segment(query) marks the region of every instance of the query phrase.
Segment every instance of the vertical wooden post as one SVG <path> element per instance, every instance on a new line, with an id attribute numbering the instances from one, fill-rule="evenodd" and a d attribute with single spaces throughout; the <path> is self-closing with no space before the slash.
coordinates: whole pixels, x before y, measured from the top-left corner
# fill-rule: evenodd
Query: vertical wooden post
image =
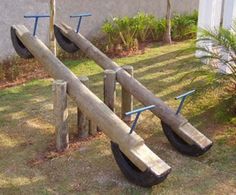
<path id="1" fill-rule="evenodd" d="M 85 138 L 89 136 L 89 121 L 87 117 L 87 116 L 84 115 L 80 109 L 81 108 L 77 108 L 77 122 L 78 130 L 78 134 L 80 138 Z M 78 77 L 83 84 L 87 87 L 89 87 L 89 81 L 88 77 L 84 76 L 79 76 L 81 77 Z"/>
<path id="2" fill-rule="evenodd" d="M 132 116 L 125 116 L 125 113 L 130 111 L 133 110 L 133 97 L 128 91 L 127 92 L 123 86 L 122 88 L 122 103 L 121 107 L 122 119 L 124 122 L 129 123 L 132 121 Z M 131 76 L 132 78 L 133 76 L 133 71 L 134 71 L 132 66 L 123 66 L 123 69 L 127 71 Z"/>
<path id="3" fill-rule="evenodd" d="M 97 125 L 94 121 L 90 120 L 89 123 L 89 134 L 93 136 L 95 136 L 97 133 L 98 129 Z"/>
<path id="4" fill-rule="evenodd" d="M 115 107 L 116 91 L 116 72 L 112 70 L 105 70 L 104 73 L 104 102 L 114 113 L 115 111 Z"/>
<path id="5" fill-rule="evenodd" d="M 62 151 L 68 148 L 69 146 L 69 140 L 68 125 L 67 121 L 68 117 L 67 100 L 67 84 L 65 81 L 59 80 L 57 80 L 53 82 L 53 107 L 55 124 L 56 138 L 56 147 L 58 151 Z"/>
<path id="6" fill-rule="evenodd" d="M 52 52 L 53 52 L 55 56 L 57 55 L 56 42 L 54 32 L 55 17 L 56 13 L 55 14 L 56 10 L 56 0 L 50 0 L 50 21 L 49 34 L 50 48 Z"/>

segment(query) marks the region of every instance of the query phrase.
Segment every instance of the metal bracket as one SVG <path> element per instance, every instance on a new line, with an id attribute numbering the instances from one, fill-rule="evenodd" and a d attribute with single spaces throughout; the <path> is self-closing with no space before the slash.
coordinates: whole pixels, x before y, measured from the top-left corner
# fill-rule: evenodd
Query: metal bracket
<path id="1" fill-rule="evenodd" d="M 79 32 L 82 20 L 83 17 L 88 17 L 93 15 L 89 13 L 83 13 L 81 14 L 75 15 L 71 15 L 70 18 L 79 18 L 79 20 L 77 26 L 76 33 L 78 33 Z"/>
<path id="2" fill-rule="evenodd" d="M 35 19 L 34 26 L 33 36 L 35 36 L 37 31 L 38 22 L 39 18 L 48 18 L 51 16 L 49 15 L 26 15 L 23 17 L 28 19 L 29 18 L 34 18 Z"/>
<path id="3" fill-rule="evenodd" d="M 180 105 L 179 106 L 176 112 L 176 116 L 177 115 L 181 112 L 185 99 L 186 101 L 187 96 L 191 95 L 197 90 L 192 90 L 190 91 L 185 93 L 181 95 L 176 97 L 175 100 L 181 99 Z"/>
<path id="4" fill-rule="evenodd" d="M 133 123 L 130 131 L 129 134 L 133 134 L 132 133 L 135 129 L 139 118 L 141 113 L 147 110 L 150 110 L 156 107 L 155 105 L 151 105 L 146 107 L 141 108 L 125 113 L 126 116 L 130 116 L 131 115 L 136 114 L 136 115 L 135 119 Z"/>

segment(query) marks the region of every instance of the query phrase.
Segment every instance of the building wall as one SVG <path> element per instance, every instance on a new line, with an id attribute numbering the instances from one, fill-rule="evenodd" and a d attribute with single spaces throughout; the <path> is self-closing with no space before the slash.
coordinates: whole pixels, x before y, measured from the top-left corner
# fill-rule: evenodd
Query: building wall
<path id="1" fill-rule="evenodd" d="M 100 32 L 100 27 L 105 20 L 105 19 L 117 16 L 126 16 L 124 15 L 132 16 L 141 11 L 152 14 L 158 17 L 162 17 L 165 15 L 166 7 L 166 0 L 101 0 L 56 0 L 57 7 L 56 14 L 56 22 L 63 21 L 76 28 L 76 19 L 70 19 L 69 15 L 84 12 L 90 12 L 93 16 L 83 20 L 81 28 L 81 33 L 88 37 L 97 36 Z M 33 19 L 24 19 L 23 15 L 38 14 L 49 14 L 49 0 L 0 0 L 0 11 L 1 15 L 0 20 L 0 60 L 15 55 L 15 53 L 10 40 L 10 27 L 14 24 L 23 24 L 33 32 Z M 180 13 L 189 12 L 198 9 L 199 0 L 172 0 L 173 4 L 173 12 Z M 48 43 L 49 32 L 49 19 L 42 19 L 39 24 L 37 35 L 46 43 Z"/>

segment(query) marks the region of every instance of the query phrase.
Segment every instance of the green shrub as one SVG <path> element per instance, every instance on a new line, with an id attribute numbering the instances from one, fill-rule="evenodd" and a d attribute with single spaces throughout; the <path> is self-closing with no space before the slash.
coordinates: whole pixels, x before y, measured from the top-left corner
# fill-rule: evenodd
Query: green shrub
<path id="1" fill-rule="evenodd" d="M 134 22 L 136 27 L 137 33 L 137 37 L 138 41 L 145 42 L 150 36 L 151 31 L 156 20 L 154 16 L 153 15 L 149 15 L 144 13 L 138 13 L 138 15 L 136 16 L 134 16 Z"/>
<path id="2" fill-rule="evenodd" d="M 163 36 L 165 31 L 166 21 L 165 19 L 156 19 L 152 21 L 151 26 L 150 32 L 151 36 L 151 40 L 155 41 L 159 41 L 162 40 Z"/>
<path id="3" fill-rule="evenodd" d="M 153 41 L 158 41 L 162 40 L 165 31 L 166 21 L 165 19 L 157 19 L 152 15 L 147 14 L 142 12 L 132 17 L 122 17 L 114 18 L 110 21 L 106 20 L 102 27 L 102 31 L 106 34 L 109 49 L 112 50 L 118 46 L 124 49 L 129 50 L 133 48 L 137 48 L 140 42 Z M 172 20 L 172 35 L 174 40 L 182 40 L 195 37 L 197 26 L 198 13 L 196 11 L 192 14 L 188 15 L 187 14 L 183 15 L 175 15 Z"/>
<path id="4" fill-rule="evenodd" d="M 199 39 L 197 41 L 198 45 L 197 50 L 202 51 L 203 55 L 200 58 L 203 60 L 208 60 L 210 63 L 213 59 L 213 62 L 216 61 L 216 63 L 221 63 L 219 64 L 225 65 L 230 69 L 231 73 L 232 74 L 229 74 L 224 77 L 221 75 L 220 77 L 216 77 L 213 79 L 217 80 L 221 80 L 228 81 L 232 86 L 232 88 L 235 95 L 236 87 L 236 35 L 235 37 L 236 31 L 236 19 L 235 22 L 231 29 L 220 28 L 220 29 L 216 31 L 216 30 L 209 31 L 204 29 L 201 30 L 201 35 Z M 211 43 L 211 47 L 207 47 L 206 45 L 202 44 L 202 42 L 206 42 Z"/>
<path id="5" fill-rule="evenodd" d="M 172 39 L 175 40 L 182 40 L 191 38 L 195 38 L 196 36 L 197 29 L 198 13 L 195 11 L 194 13 L 189 15 L 185 14 L 181 15 L 175 15 L 172 19 Z"/>
<path id="6" fill-rule="evenodd" d="M 133 18 L 128 17 L 124 17 L 122 18 L 112 18 L 114 19 L 110 22 L 111 21 L 107 21 L 103 24 L 102 29 L 108 36 L 108 43 L 110 47 L 114 47 L 119 44 L 122 44 L 125 48 L 126 49 L 131 49 L 135 44 L 136 35 L 137 29 L 137 25 L 135 24 L 136 20 Z"/>
<path id="7" fill-rule="evenodd" d="M 127 50 L 131 49 L 135 44 L 136 35 L 137 31 L 137 27 L 136 20 L 134 18 L 126 17 L 128 16 L 121 18 L 114 18 L 114 21 L 113 19 L 115 29 L 119 34 L 121 42 Z"/>
<path id="8" fill-rule="evenodd" d="M 154 16 L 143 13 L 138 13 L 136 16 L 132 17 L 115 18 L 111 21 L 106 20 L 102 27 L 102 31 L 107 34 L 108 44 L 109 48 L 113 48 L 120 44 L 126 49 L 128 50 L 132 48 L 136 48 L 137 46 L 137 42 L 144 42 L 148 40 L 151 36 L 151 32 L 156 28 L 152 27 L 156 20 Z"/>
<path id="9" fill-rule="evenodd" d="M 113 46 L 111 45 L 116 44 L 119 42 L 118 38 L 119 40 L 119 35 L 117 31 L 114 27 L 112 22 L 107 21 L 103 24 L 102 29 L 102 31 L 106 33 L 108 38 L 108 42 L 109 46 Z"/>

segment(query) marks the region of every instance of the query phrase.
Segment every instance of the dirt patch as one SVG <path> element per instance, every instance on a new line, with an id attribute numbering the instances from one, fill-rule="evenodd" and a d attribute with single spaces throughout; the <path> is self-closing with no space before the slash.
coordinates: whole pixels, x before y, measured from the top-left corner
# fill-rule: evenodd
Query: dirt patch
<path id="1" fill-rule="evenodd" d="M 45 151 L 38 153 L 35 158 L 32 159 L 27 162 L 28 166 L 33 167 L 43 163 L 49 160 L 52 160 L 62 156 L 64 156 L 73 152 L 81 148 L 81 150 L 83 150 L 85 149 L 80 147 L 84 144 L 84 143 L 89 142 L 103 135 L 102 134 L 101 132 L 97 132 L 99 133 L 95 136 L 91 136 L 87 138 L 78 138 L 78 136 L 74 134 L 70 135 L 70 143 L 69 148 L 63 151 L 59 152 L 56 149 L 55 145 L 55 141 L 54 139 L 52 140 L 51 141 Z"/>
<path id="2" fill-rule="evenodd" d="M 43 67 L 40 63 L 33 59 L 28 60 L 22 59 L 17 59 L 19 58 L 15 59 L 10 60 L 12 61 L 7 60 L 2 62 L 1 65 L 1 74 L 0 89 L 4 89 L 5 88 L 14 86 L 19 85 L 31 80 L 45 78 L 49 77 L 47 73 L 44 71 Z"/>
<path id="3" fill-rule="evenodd" d="M 29 81 L 36 79 L 48 78 L 49 76 L 44 70 L 43 66 L 36 60 L 34 59 L 24 59 L 17 57 L 16 58 L 8 59 L 0 63 L 0 89 L 16 86 L 16 85 L 20 85 Z M 113 58 L 131 57 L 132 56 L 144 54 L 149 48 L 153 47 L 154 44 L 153 42 L 148 41 L 146 42 L 140 43 L 137 48 L 132 48 L 128 50 L 126 50 L 120 47 L 116 47 L 112 49 L 106 50 L 104 52 L 108 57 Z M 64 52 L 59 52 L 58 57 L 59 59 L 64 60 L 77 60 L 82 58 L 86 58 L 86 56 L 81 52 L 79 52 L 71 54 L 66 53 L 63 51 Z M 160 42 L 159 43 L 155 43 L 159 45 L 160 46 L 164 44 Z"/>

